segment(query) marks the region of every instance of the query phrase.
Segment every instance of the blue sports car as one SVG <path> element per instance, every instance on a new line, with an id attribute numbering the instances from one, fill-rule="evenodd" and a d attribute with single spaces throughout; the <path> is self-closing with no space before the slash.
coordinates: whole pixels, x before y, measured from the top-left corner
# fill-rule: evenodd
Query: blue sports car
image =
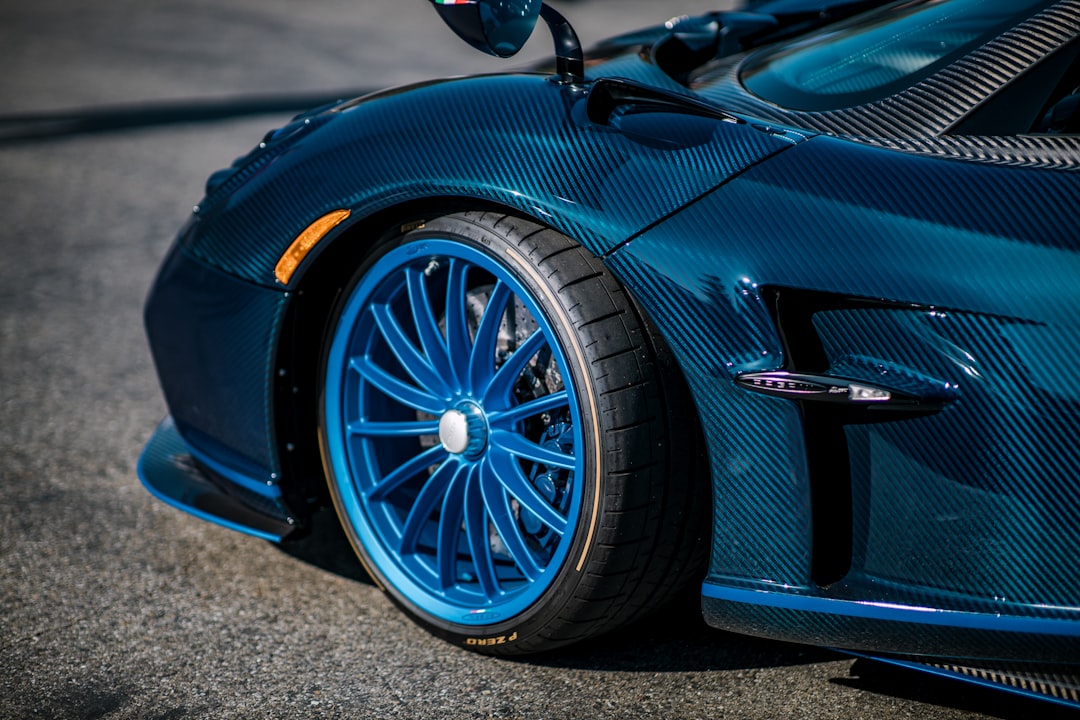
<path id="1" fill-rule="evenodd" d="M 464 648 L 505 656 L 548 650 L 618 629 L 693 585 L 711 626 L 753 635 L 828 646 L 980 681 L 1041 690 L 1064 702 L 1079 702 L 1080 570 L 1080 0 L 766 0 L 617 37 L 584 54 L 567 19 L 538 0 L 431 0 L 440 15 L 465 41 L 493 55 L 513 56 L 542 20 L 554 38 L 555 61 L 536 71 L 432 81 L 320 107 L 267 134 L 251 152 L 215 174 L 160 270 L 145 307 L 148 336 L 170 412 L 140 458 L 140 477 L 152 494 L 197 516 L 276 542 L 303 534 L 318 508 L 331 504 L 371 578 L 417 623 Z"/>

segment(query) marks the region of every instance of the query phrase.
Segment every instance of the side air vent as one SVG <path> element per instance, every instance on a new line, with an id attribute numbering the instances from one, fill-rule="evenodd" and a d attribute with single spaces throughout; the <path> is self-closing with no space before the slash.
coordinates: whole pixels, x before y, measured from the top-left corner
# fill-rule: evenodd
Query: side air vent
<path id="1" fill-rule="evenodd" d="M 784 367 L 778 370 L 740 374 L 735 382 L 746 391 L 788 399 L 798 403 L 803 421 L 813 516 L 811 575 L 822 587 L 843 579 L 851 567 L 853 548 L 853 478 L 845 426 L 894 421 L 938 413 L 956 399 L 957 388 L 943 380 L 932 378 L 895 362 L 859 355 L 837 355 L 834 347 L 829 353 L 815 328 L 814 317 L 819 313 L 848 310 L 921 310 L 916 307 L 884 301 L 841 297 L 818 292 L 764 286 L 760 292 L 777 329 L 783 346 Z"/>

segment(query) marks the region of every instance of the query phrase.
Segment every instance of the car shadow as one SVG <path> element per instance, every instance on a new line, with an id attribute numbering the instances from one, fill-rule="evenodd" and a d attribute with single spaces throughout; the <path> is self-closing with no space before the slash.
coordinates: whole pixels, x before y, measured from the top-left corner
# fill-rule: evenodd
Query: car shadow
<path id="1" fill-rule="evenodd" d="M 374 583 L 353 550 L 332 508 L 322 508 L 314 513 L 308 532 L 300 538 L 283 542 L 275 545 L 282 552 L 306 563 L 345 578 L 370 585 Z"/>
<path id="2" fill-rule="evenodd" d="M 779 667 L 852 660 L 847 676 L 833 678 L 828 682 L 875 694 L 1009 720 L 1080 718 L 1080 711 L 1043 701 L 862 658 L 858 659 L 833 650 L 745 636 L 710 628 L 702 620 L 699 595 L 693 587 L 654 614 L 627 627 L 579 645 L 512 661 L 575 670 L 661 673 L 719 671 Z M 276 545 L 285 554 L 338 576 L 369 585 L 374 584 L 354 553 L 332 509 L 318 510 L 307 534 L 301 538 Z"/>
<path id="3" fill-rule="evenodd" d="M 842 660 L 844 656 L 826 649 L 750 637 L 722 631 L 707 626 L 703 620 L 697 588 L 691 588 L 651 615 L 637 622 L 584 644 L 574 645 L 549 654 L 530 657 L 527 661 L 552 667 L 612 671 L 684 672 L 711 670 L 729 670 L 776 667 Z"/>
<path id="4" fill-rule="evenodd" d="M 878 695 L 1007 720 L 1028 720 L 1035 717 L 1045 720 L 1080 720 L 1080 710 L 1042 700 L 863 658 L 854 659 L 850 655 L 827 649 L 744 636 L 711 628 L 703 622 L 696 593 L 688 593 L 655 615 L 590 643 L 523 660 L 529 663 L 576 670 L 658 672 L 695 672 L 769 668 L 851 660 L 846 676 L 833 677 L 828 682 Z"/>

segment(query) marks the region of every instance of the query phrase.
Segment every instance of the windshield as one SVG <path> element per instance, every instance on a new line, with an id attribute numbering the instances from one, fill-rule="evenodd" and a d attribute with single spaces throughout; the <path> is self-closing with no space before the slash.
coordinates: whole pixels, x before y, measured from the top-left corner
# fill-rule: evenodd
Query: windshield
<path id="1" fill-rule="evenodd" d="M 809 111 L 834 110 L 871 102 L 907 88 L 1021 21 L 1038 10 L 1053 4 L 1050 0 L 909 0 L 828 28 L 800 42 L 766 50 L 751 57 L 741 71 L 740 80 L 750 92 L 767 101 L 789 109 Z"/>

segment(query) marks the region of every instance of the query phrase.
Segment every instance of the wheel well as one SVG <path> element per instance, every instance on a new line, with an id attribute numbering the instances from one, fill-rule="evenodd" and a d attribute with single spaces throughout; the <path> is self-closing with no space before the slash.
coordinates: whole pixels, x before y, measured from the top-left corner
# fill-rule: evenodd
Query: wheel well
<path id="1" fill-rule="evenodd" d="M 303 525 L 307 525 L 312 512 L 330 503 L 318 436 L 319 379 L 328 323 L 339 296 L 372 248 L 428 219 L 465 210 L 490 209 L 500 212 L 511 212 L 506 208 L 469 198 L 427 199 L 394 207 L 369 216 L 351 225 L 324 247 L 301 268 L 283 320 L 275 354 L 273 401 L 276 440 L 282 469 L 282 489 L 287 502 Z"/>
<path id="2" fill-rule="evenodd" d="M 362 262 L 373 248 L 429 219 L 466 210 L 487 210 L 514 215 L 520 212 L 469 198 L 446 198 L 409 203 L 377 213 L 351 225 L 309 261 L 292 293 L 279 337 L 274 377 L 274 401 L 275 429 L 283 474 L 282 487 L 286 500 L 305 526 L 316 509 L 330 504 L 329 490 L 323 465 L 318 434 L 321 366 L 328 327 L 335 304 Z M 660 363 L 665 405 L 689 409 L 693 415 L 696 481 L 705 485 L 699 491 L 708 500 L 706 516 L 711 517 L 712 486 L 702 425 L 682 371 L 668 345 L 640 303 L 627 291 L 632 308 L 641 320 L 656 360 Z M 707 553 L 710 522 L 704 522 L 699 552 Z"/>

